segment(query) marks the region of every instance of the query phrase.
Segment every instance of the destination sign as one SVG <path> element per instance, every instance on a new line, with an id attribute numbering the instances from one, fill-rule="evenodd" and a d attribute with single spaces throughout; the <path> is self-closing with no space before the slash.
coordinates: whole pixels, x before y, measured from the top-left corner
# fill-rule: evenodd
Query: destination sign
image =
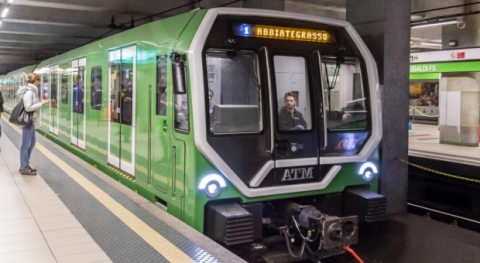
<path id="1" fill-rule="evenodd" d="M 249 24 L 233 24 L 233 34 L 237 36 L 249 37 L 274 39 L 296 41 L 312 42 L 325 43 L 335 43 L 336 41 L 335 35 L 332 32 L 324 30 L 318 30 L 298 28 L 281 27 L 265 25 Z"/>

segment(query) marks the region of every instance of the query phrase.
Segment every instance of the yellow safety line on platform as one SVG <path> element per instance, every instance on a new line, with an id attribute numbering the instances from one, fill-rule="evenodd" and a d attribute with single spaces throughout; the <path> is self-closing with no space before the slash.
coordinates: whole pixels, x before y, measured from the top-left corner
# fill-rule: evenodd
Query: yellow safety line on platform
<path id="1" fill-rule="evenodd" d="M 470 182 L 479 183 L 480 183 L 480 179 L 477 179 L 465 177 L 457 175 L 455 175 L 439 171 L 429 168 L 419 165 L 411 163 L 407 161 L 400 159 L 398 159 L 402 162 L 417 168 L 430 172 L 444 176 L 456 179 Z"/>
<path id="2" fill-rule="evenodd" d="M 470 161 L 466 161 L 466 159 L 461 157 L 447 156 L 430 152 L 425 152 L 420 150 L 410 149 L 409 151 L 409 155 L 421 157 L 428 157 L 433 158 L 439 160 L 445 160 L 456 161 L 461 163 L 468 164 L 475 165 L 478 164 L 474 162 L 477 162 L 473 160 L 469 162 Z"/>
<path id="3" fill-rule="evenodd" d="M 124 223 L 128 226 L 151 246 L 170 262 L 179 262 L 186 263 L 190 262 L 194 263 L 195 261 L 168 240 L 158 233 L 135 215 L 124 207 L 98 187 L 87 179 L 66 163 L 39 143 L 35 147 L 54 163 L 60 167 L 64 172 L 74 180 L 114 214 Z M 19 128 L 8 123 L 11 127 L 21 134 L 21 130 Z"/>
<path id="4" fill-rule="evenodd" d="M 409 107 L 409 111 L 414 110 L 420 114 L 421 115 L 426 117 L 435 118 L 440 116 L 438 115 L 428 115 L 419 111 L 420 108 L 415 107 L 411 106 L 413 107 Z"/>

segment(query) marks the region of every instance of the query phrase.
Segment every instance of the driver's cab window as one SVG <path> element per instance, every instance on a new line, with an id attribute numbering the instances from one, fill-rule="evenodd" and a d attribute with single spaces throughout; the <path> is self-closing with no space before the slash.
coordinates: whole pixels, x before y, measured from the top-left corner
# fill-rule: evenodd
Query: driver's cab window
<path id="1" fill-rule="evenodd" d="M 274 63 L 277 98 L 278 112 L 278 126 L 281 131 L 289 131 L 310 130 L 312 127 L 312 120 L 310 102 L 310 96 L 306 63 L 305 57 L 287 56 L 273 56 Z"/>
<path id="2" fill-rule="evenodd" d="M 262 114 L 258 65 L 258 59 L 256 53 L 249 51 L 238 51 L 238 53 L 231 50 L 208 50 L 206 57 L 207 66 L 206 70 L 208 85 L 208 89 L 206 93 L 208 100 L 206 104 L 207 108 L 207 121 L 211 132 L 215 134 L 226 133 L 259 133 L 262 129 Z"/>
<path id="3" fill-rule="evenodd" d="M 323 67 L 324 91 L 324 95 L 326 106 L 328 125 L 328 130 L 366 130 L 367 124 L 366 97 L 365 97 L 361 73 L 360 65 L 357 60 L 350 59 L 346 62 L 338 65 L 335 61 L 324 60 Z"/>

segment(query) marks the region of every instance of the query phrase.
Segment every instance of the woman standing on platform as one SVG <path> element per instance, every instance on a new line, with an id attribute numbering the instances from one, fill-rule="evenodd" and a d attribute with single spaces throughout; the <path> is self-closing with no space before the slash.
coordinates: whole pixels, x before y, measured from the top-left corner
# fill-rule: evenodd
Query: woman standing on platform
<path id="1" fill-rule="evenodd" d="M 25 111 L 29 112 L 33 112 L 33 120 L 32 124 L 26 127 L 23 127 L 22 139 L 22 143 L 20 151 L 21 166 L 19 171 L 23 175 L 36 175 L 36 171 L 29 163 L 30 157 L 36 142 L 35 133 L 35 127 L 40 127 L 39 114 L 38 110 L 48 102 L 48 100 L 43 100 L 40 102 L 39 94 L 38 90 L 38 86 L 40 82 L 40 76 L 34 73 L 27 74 L 26 86 L 21 86 L 17 93 L 17 94 L 22 100 L 24 104 Z"/>

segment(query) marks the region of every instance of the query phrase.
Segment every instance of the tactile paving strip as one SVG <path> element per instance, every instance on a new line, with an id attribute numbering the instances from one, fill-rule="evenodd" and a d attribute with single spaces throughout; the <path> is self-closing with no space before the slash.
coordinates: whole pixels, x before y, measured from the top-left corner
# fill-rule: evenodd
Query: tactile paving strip
<path id="1" fill-rule="evenodd" d="M 51 188 L 58 194 L 60 198 L 89 233 L 114 262 L 130 262 L 147 263 L 168 262 L 167 260 L 92 196 L 72 179 L 60 168 L 35 149 L 32 155 L 32 162 L 36 163 L 42 177 Z M 176 246 L 196 262 L 215 263 L 219 261 L 207 252 L 142 208 L 99 178 L 67 157 L 49 144 L 43 144 L 43 146 L 76 170 L 119 203 Z M 9 125 L 3 125 L 4 131 L 17 148 L 20 148 L 21 138 Z M 37 142 L 46 140 L 37 134 Z"/>

